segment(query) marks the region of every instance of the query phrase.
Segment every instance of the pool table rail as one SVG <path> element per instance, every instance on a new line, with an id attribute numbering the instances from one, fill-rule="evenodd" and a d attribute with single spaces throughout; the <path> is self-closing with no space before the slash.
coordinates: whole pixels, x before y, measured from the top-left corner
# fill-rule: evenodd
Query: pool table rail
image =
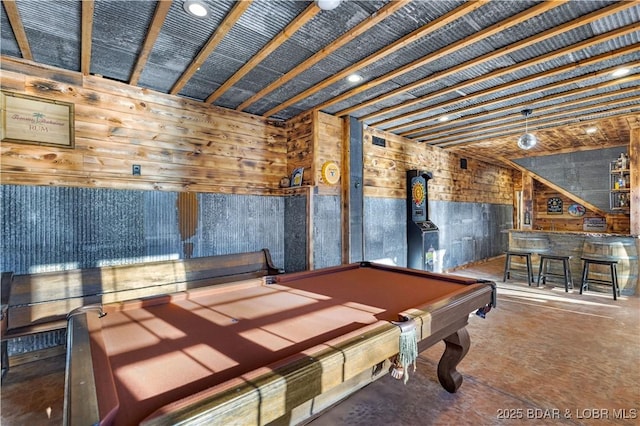
<path id="1" fill-rule="evenodd" d="M 397 355 L 401 328 L 386 321 L 380 321 L 304 352 L 311 356 L 294 356 L 266 369 L 261 369 L 164 407 L 147 418 L 142 424 L 146 426 L 182 423 L 187 424 L 267 424 L 289 414 L 291 409 L 323 394 L 369 369 L 373 381 L 378 366 Z M 465 291 L 445 300 L 440 300 L 433 304 L 405 311 L 398 314 L 416 321 L 419 329 L 419 351 L 423 351 L 441 340 L 445 341 L 445 350 L 438 365 L 438 377 L 441 384 L 448 392 L 455 393 L 462 383 L 462 376 L 455 368 L 469 350 L 470 340 L 466 327 L 470 313 L 492 302 L 493 292 L 492 286 L 483 283 L 470 285 Z"/>
<path id="2" fill-rule="evenodd" d="M 63 425 L 96 425 L 111 424 L 119 407 L 118 398 L 109 360 L 104 349 L 104 344 L 100 332 L 101 324 L 100 319 L 105 315 L 101 305 L 89 305 L 70 311 L 67 319 L 68 323 L 67 334 L 67 353 L 65 373 L 65 394 L 63 412 Z"/>
<path id="3" fill-rule="evenodd" d="M 189 424 L 267 424 L 291 415 L 291 411 L 309 401 L 324 394 L 363 373 L 370 376 L 369 381 L 381 374 L 376 372 L 376 366 L 381 365 L 398 351 L 399 328 L 387 322 L 381 321 L 342 337 L 337 338 L 271 365 L 251 372 L 161 408 L 140 423 L 145 426 L 175 424 L 185 421 Z"/>
<path id="4" fill-rule="evenodd" d="M 401 331 L 400 327 L 385 319 L 379 320 L 291 355 L 157 408 L 142 421 L 143 425 L 190 424 L 264 424 L 285 419 L 291 423 L 300 422 L 370 382 L 386 374 L 389 361 L 397 355 Z M 396 313 L 400 316 L 415 320 L 418 332 L 418 350 L 423 351 L 441 340 L 445 341 L 445 350 L 438 365 L 438 379 L 448 392 L 455 392 L 462 384 L 462 377 L 456 368 L 469 349 L 470 342 L 466 327 L 470 315 L 477 309 L 495 304 L 495 284 L 471 279 L 370 264 L 355 264 L 318 271 L 305 272 L 278 276 L 278 284 L 285 284 L 292 276 L 296 279 L 315 274 L 336 273 L 353 268 L 374 268 L 449 282 L 466 285 L 453 285 L 450 294 Z M 81 405 L 97 407 L 89 412 L 66 412 L 64 425 L 108 424 L 118 410 L 118 397 L 114 387 L 108 357 L 100 337 L 101 329 L 100 312 L 88 310 L 69 317 L 67 373 L 71 378 L 69 385 L 65 384 L 65 410 L 73 410 Z"/>

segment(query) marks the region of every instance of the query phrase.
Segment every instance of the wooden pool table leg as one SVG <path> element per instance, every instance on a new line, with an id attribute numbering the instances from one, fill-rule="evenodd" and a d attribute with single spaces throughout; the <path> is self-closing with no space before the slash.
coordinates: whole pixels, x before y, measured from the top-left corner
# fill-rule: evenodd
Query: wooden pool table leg
<path id="1" fill-rule="evenodd" d="M 466 328 L 463 327 L 456 332 L 443 339 L 446 345 L 445 350 L 438 365 L 438 378 L 444 389 L 451 393 L 455 393 L 462 383 L 463 379 L 462 375 L 455 368 L 468 352 L 470 345 L 470 338 Z"/>

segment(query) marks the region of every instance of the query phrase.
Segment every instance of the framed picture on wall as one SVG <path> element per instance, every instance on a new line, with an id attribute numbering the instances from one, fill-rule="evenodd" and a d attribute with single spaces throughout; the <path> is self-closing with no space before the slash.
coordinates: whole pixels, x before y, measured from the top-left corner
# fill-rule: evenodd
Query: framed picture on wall
<path id="1" fill-rule="evenodd" d="M 561 198 L 557 197 L 552 197 L 547 200 L 547 213 L 550 214 L 560 214 L 560 216 L 563 212 L 563 201 Z"/>
<path id="2" fill-rule="evenodd" d="M 70 148 L 74 148 L 74 104 L 60 101 L 44 99 L 25 95 L 2 91 L 0 95 L 2 122 L 0 138 L 2 142 L 10 142 Z"/>
<path id="3" fill-rule="evenodd" d="M 304 168 L 300 167 L 295 169 L 294 170 L 291 177 L 291 184 L 290 182 L 291 187 L 297 187 L 302 185 Z"/>

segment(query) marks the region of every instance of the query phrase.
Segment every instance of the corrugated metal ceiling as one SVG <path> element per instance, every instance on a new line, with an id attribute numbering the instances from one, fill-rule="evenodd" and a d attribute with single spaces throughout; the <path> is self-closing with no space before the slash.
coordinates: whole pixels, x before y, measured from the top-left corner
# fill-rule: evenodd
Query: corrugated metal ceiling
<path id="1" fill-rule="evenodd" d="M 496 147 L 521 131 L 521 109 L 533 108 L 533 129 L 572 127 L 597 124 L 600 117 L 609 121 L 640 114 L 640 29 L 640 3 L 636 1 L 483 1 L 476 2 L 421 0 L 394 2 L 345 0 L 333 11 L 320 11 L 312 1 L 245 1 L 246 9 L 194 72 L 188 72 L 196 57 L 229 20 L 238 4 L 231 0 L 204 0 L 211 14 L 203 20 L 186 14 L 181 1 L 173 1 L 165 15 L 154 21 L 154 14 L 162 9 L 159 1 L 95 0 L 92 28 L 82 28 L 82 1 L 18 0 L 4 3 L 1 14 L 1 55 L 20 58 L 30 54 L 35 62 L 79 72 L 83 69 L 82 57 L 89 58 L 89 73 L 170 94 L 179 80 L 186 79 L 176 94 L 206 102 L 223 84 L 229 86 L 211 102 L 216 105 L 284 121 L 313 109 L 360 118 L 365 124 L 401 134 L 416 130 L 408 137 L 449 148 L 457 144 L 472 157 L 476 146 L 486 154 L 486 138 L 492 138 Z M 525 155 L 544 155 L 561 146 L 556 139 L 546 147 L 542 138 L 540 147 L 525 153 L 512 146 L 507 159 Z M 631 63 L 631 73 L 620 84 L 612 85 L 609 70 Z M 244 66 L 285 31 L 280 43 L 247 71 Z M 342 78 L 352 68 L 365 78 L 356 86 Z M 82 31 L 92 31 L 92 51 L 83 53 Z M 350 34 L 379 15 L 385 18 L 359 35 Z M 286 29 L 310 9 L 314 8 L 297 31 Z M 148 51 L 144 51 L 145 40 L 154 29 L 159 33 Z M 422 35 L 396 48 L 396 43 L 420 30 Z M 134 79 L 135 66 L 144 54 L 149 55 Z M 10 22 L 8 8 L 15 5 L 18 21 Z M 444 124 L 436 120 L 445 113 L 453 119 Z M 464 8 L 453 20 L 441 26 L 446 18 Z M 386 8 L 398 6 L 395 12 L 385 17 Z M 499 146 L 495 152 L 509 152 L 507 147 Z M 282 77 L 287 81 L 269 86 Z M 540 7 L 540 12 L 521 16 Z M 493 136 L 487 136 L 486 129 L 491 127 Z M 313 63 L 304 62 L 319 54 Z M 628 141 L 618 140 L 610 144 L 623 144 Z"/>

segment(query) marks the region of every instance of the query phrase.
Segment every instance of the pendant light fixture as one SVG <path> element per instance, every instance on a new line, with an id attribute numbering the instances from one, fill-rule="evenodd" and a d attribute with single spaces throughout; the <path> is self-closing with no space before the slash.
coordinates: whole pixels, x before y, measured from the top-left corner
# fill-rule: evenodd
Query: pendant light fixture
<path id="1" fill-rule="evenodd" d="M 518 140 L 518 145 L 521 149 L 528 150 L 532 148 L 537 144 L 537 140 L 536 136 L 528 132 L 528 127 L 527 118 L 534 111 L 531 109 L 526 109 L 521 111 L 522 114 L 525 118 L 525 132 Z"/>

